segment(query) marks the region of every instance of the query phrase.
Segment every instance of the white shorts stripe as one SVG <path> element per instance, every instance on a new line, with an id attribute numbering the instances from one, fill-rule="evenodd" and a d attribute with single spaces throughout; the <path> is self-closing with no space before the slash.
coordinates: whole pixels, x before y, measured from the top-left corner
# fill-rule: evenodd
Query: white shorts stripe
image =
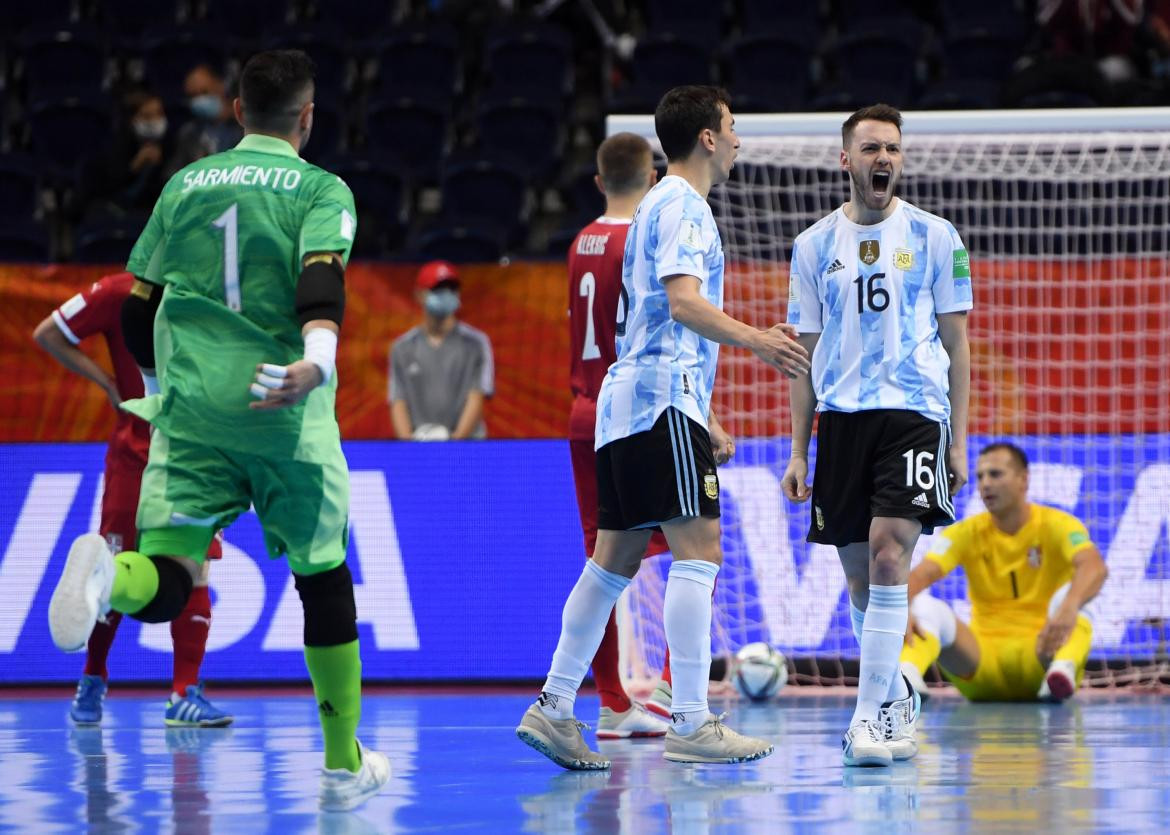
<path id="1" fill-rule="evenodd" d="M 699 483 L 691 433 L 690 434 L 688 418 L 680 412 L 678 416 L 680 427 L 685 439 L 687 451 L 687 463 L 689 471 L 692 501 L 692 516 L 700 516 L 699 491 Z"/>
<path id="2" fill-rule="evenodd" d="M 667 408 L 667 422 L 673 453 L 680 509 L 684 515 L 688 515 L 686 500 L 686 492 L 683 481 L 682 451 L 679 440 L 676 436 L 676 431 L 674 421 L 674 409 Z"/>

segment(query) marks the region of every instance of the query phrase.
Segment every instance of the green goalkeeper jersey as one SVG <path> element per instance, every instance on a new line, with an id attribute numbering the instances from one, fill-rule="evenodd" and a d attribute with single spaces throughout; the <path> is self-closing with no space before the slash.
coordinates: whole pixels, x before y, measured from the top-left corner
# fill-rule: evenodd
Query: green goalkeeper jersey
<path id="1" fill-rule="evenodd" d="M 167 183 L 129 259 L 128 272 L 165 287 L 154 327 L 156 364 L 161 394 L 124 404 L 127 409 L 150 421 L 167 435 L 245 452 L 315 460 L 335 449 L 339 434 L 334 409 L 337 374 L 295 406 L 272 411 L 248 409 L 255 400 L 249 390 L 260 363 L 287 365 L 303 357 L 304 345 L 294 299 L 303 256 L 310 252 L 337 252 L 347 261 L 357 227 L 352 193 L 340 178 L 302 160 L 286 140 L 250 133 L 233 149 L 204 158 L 177 172 Z"/>

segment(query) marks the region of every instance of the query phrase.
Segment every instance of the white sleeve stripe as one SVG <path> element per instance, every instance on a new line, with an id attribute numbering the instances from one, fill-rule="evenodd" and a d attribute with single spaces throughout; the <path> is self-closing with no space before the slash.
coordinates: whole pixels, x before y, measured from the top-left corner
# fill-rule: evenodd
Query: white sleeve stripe
<path id="1" fill-rule="evenodd" d="M 51 315 L 54 322 L 66 338 L 74 345 L 79 344 L 81 340 L 74 333 L 68 325 L 63 317 L 58 310 L 54 310 Z"/>

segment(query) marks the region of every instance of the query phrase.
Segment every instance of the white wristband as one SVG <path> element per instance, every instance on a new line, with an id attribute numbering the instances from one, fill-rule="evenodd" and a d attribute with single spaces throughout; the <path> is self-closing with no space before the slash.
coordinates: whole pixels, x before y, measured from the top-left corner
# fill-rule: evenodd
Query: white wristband
<path id="1" fill-rule="evenodd" d="M 156 375 L 148 374 L 140 369 L 140 371 L 144 385 L 144 392 L 145 396 L 149 396 L 160 393 L 159 383 Z"/>
<path id="2" fill-rule="evenodd" d="M 338 336 L 335 332 L 325 328 L 313 328 L 304 335 L 304 359 L 314 364 L 320 369 L 322 376 L 322 384 L 326 383 L 331 379 L 335 367 Z"/>

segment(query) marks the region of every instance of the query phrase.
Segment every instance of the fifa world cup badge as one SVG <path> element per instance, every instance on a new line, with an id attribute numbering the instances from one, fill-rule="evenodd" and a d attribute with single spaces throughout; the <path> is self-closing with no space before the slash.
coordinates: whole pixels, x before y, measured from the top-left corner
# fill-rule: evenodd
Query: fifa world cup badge
<path id="1" fill-rule="evenodd" d="M 1037 546 L 1031 546 L 1028 551 L 1028 563 L 1031 568 L 1036 569 L 1041 566 L 1042 558 L 1042 550 Z"/>
<path id="2" fill-rule="evenodd" d="M 860 242 L 859 247 L 859 257 L 862 262 L 868 266 L 872 265 L 877 261 L 880 256 L 880 249 L 879 242 L 875 240 L 865 240 Z"/>
<path id="3" fill-rule="evenodd" d="M 717 475 L 709 474 L 704 476 L 704 491 L 707 497 L 713 500 L 718 498 L 719 490 Z"/>
<path id="4" fill-rule="evenodd" d="M 818 531 L 824 531 L 824 520 L 822 511 L 819 506 L 814 506 L 815 520 L 816 526 Z"/>

